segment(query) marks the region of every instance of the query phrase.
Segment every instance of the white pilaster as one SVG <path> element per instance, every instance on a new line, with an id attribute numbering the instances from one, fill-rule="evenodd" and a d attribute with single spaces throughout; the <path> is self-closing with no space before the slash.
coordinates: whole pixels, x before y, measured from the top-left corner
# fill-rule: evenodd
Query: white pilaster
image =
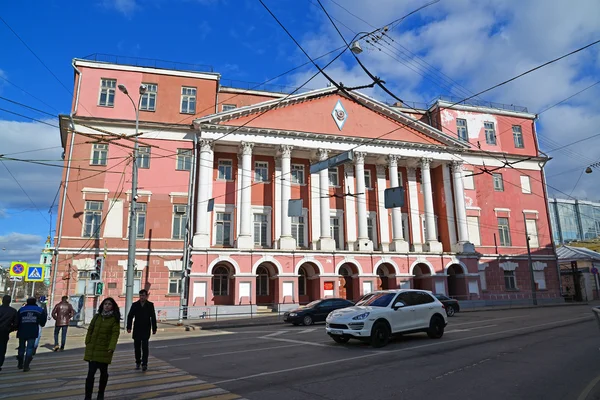
<path id="1" fill-rule="evenodd" d="M 408 242 L 405 240 L 402 223 L 402 216 L 401 207 L 392 208 L 392 242 L 390 245 L 390 250 L 396 252 L 408 252 L 409 248 Z M 394 155 L 388 155 L 389 170 L 390 184 L 392 188 L 399 187 L 400 185 L 398 177 L 398 157 Z M 380 203 L 383 197 L 380 193 Z"/>
<path id="2" fill-rule="evenodd" d="M 362 152 L 354 152 L 356 188 L 358 227 L 358 238 L 356 246 L 357 251 L 373 251 L 373 244 L 369 239 L 368 235 L 367 214 L 366 191 L 366 187 L 364 173 L 364 162 L 366 153 Z"/>
<path id="3" fill-rule="evenodd" d="M 421 171 L 424 201 L 424 210 L 426 227 L 425 250 L 429 252 L 442 252 L 442 245 L 437 239 L 436 233 L 437 235 L 435 220 L 435 215 L 433 201 L 432 187 L 430 169 L 431 159 L 427 158 L 421 158 Z"/>
<path id="4" fill-rule="evenodd" d="M 252 155 L 253 143 L 243 142 L 242 141 L 240 150 L 242 154 L 242 179 L 241 200 L 239 206 L 241 209 L 241 217 L 240 230 L 237 241 L 237 247 L 244 249 L 252 249 L 254 246 L 251 231 L 252 217 L 251 196 L 252 174 Z"/>
<path id="5" fill-rule="evenodd" d="M 452 187 L 451 183 L 452 179 L 448 165 L 443 165 L 443 177 L 444 195 L 446 206 L 446 219 L 448 228 L 449 238 L 450 243 L 454 246 L 457 241 L 455 221 L 454 214 L 454 204 L 452 192 Z"/>
<path id="6" fill-rule="evenodd" d="M 213 158 L 213 150 L 212 141 L 206 140 L 200 140 L 199 144 L 200 150 L 200 155 L 198 164 L 198 196 L 196 214 L 196 223 L 194 235 L 192 243 L 195 248 L 210 248 L 210 219 L 207 210 L 208 202 L 212 192 L 212 184 L 213 180 L 211 175 L 213 170 L 211 162 Z"/>
<path id="7" fill-rule="evenodd" d="M 348 249 L 354 249 L 356 245 L 357 235 L 356 226 L 357 228 L 356 215 L 356 202 L 354 196 L 345 196 L 345 210 L 346 232 Z M 345 184 L 344 192 L 350 190 L 355 187 L 354 165 L 350 164 L 344 164 Z"/>
<path id="8" fill-rule="evenodd" d="M 417 252 L 423 251 L 423 240 L 421 235 L 420 216 L 417 182 L 416 177 L 416 168 L 408 167 L 407 170 L 407 183 L 409 199 L 410 213 L 410 221 L 412 236 L 412 251 Z"/>
<path id="9" fill-rule="evenodd" d="M 474 245 L 469 242 L 467 221 L 466 210 L 466 206 L 464 196 L 463 171 L 463 166 L 462 162 L 455 162 L 457 161 L 451 163 L 452 170 L 455 202 L 456 216 L 458 231 L 458 242 L 455 247 L 455 251 L 460 252 L 469 252 L 471 253 L 475 251 Z"/>
<path id="10" fill-rule="evenodd" d="M 333 238 L 331 238 L 330 225 L 330 209 L 329 186 L 328 169 L 319 171 L 319 187 L 320 209 L 320 229 L 319 250 L 331 251 L 335 251 L 335 242 Z M 325 149 L 319 149 L 318 151 L 319 161 L 325 161 L 328 157 L 329 150 Z"/>
<path id="11" fill-rule="evenodd" d="M 310 211 L 311 221 L 311 246 L 312 250 L 317 250 L 319 242 L 320 236 L 320 180 L 319 173 L 315 173 L 310 175 L 310 201 L 311 207 Z"/>
<path id="12" fill-rule="evenodd" d="M 289 201 L 291 198 L 291 160 L 292 146 L 287 145 L 283 145 L 280 147 L 281 155 L 281 237 L 279 243 L 279 249 L 288 250 L 292 250 L 296 249 L 296 240 L 292 237 L 291 230 L 291 217 L 288 216 L 288 211 Z"/>
<path id="13" fill-rule="evenodd" d="M 274 225 L 275 238 L 274 239 L 274 248 L 279 248 L 279 242 L 281 235 L 281 204 L 282 200 L 281 195 L 282 195 L 281 180 L 281 159 L 276 157 L 275 162 L 275 167 L 274 180 L 275 190 L 274 192 L 275 196 L 274 207 L 275 205 L 274 220 L 275 220 Z"/>
<path id="14" fill-rule="evenodd" d="M 377 235 L 381 244 L 381 251 L 388 252 L 390 248 L 389 221 L 388 211 L 385 207 L 384 199 L 385 191 L 387 183 L 386 178 L 386 167 L 383 165 L 376 165 L 378 200 L 378 208 L 377 212 L 379 223 L 379 234 Z"/>
<path id="15" fill-rule="evenodd" d="M 237 158 L 237 162 L 236 183 L 236 197 L 235 201 L 236 225 L 235 235 L 234 237 L 235 245 L 237 248 L 237 239 L 241 231 L 241 206 L 242 180 L 242 155 L 238 153 Z"/>

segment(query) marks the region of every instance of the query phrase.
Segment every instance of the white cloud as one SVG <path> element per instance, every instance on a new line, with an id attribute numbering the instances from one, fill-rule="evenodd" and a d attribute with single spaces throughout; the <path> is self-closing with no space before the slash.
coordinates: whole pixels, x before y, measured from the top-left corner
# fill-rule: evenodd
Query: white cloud
<path id="1" fill-rule="evenodd" d="M 113 8 L 122 13 L 126 15 L 129 15 L 139 7 L 135 0 L 104 0 L 103 5 L 108 8 Z"/>
<path id="2" fill-rule="evenodd" d="M 38 263 L 40 259 L 40 255 L 43 249 L 45 241 L 45 238 L 37 235 L 17 233 L 12 233 L 5 235 L 0 235 L 0 264 L 4 267 L 9 267 L 11 261 L 24 261 L 30 263 Z"/>

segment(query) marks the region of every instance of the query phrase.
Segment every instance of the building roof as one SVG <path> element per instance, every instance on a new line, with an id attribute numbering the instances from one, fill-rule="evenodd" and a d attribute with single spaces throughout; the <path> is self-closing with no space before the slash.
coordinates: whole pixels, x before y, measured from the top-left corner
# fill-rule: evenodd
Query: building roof
<path id="1" fill-rule="evenodd" d="M 591 250 L 586 248 L 564 245 L 557 248 L 557 251 L 556 251 L 559 262 L 574 261 L 580 260 L 593 261 L 600 261 L 600 253 Z"/>

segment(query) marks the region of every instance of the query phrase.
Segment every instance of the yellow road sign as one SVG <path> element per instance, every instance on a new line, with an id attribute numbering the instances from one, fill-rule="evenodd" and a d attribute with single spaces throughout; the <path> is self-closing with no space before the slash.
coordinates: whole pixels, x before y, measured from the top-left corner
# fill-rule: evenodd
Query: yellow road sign
<path id="1" fill-rule="evenodd" d="M 24 262 L 16 261 L 15 262 L 11 262 L 10 272 L 10 276 L 23 276 L 25 275 L 28 264 L 29 263 Z"/>

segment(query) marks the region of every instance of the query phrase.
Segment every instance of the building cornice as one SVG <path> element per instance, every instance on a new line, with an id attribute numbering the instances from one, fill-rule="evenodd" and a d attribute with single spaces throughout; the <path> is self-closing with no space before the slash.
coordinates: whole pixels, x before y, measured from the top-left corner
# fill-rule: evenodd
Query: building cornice
<path id="1" fill-rule="evenodd" d="M 219 73 L 207 72 L 178 71 L 174 70 L 157 68 L 126 65 L 110 63 L 108 62 L 92 61 L 81 59 L 74 59 L 75 66 L 80 67 L 121 71 L 139 72 L 152 74 L 173 76 L 195 78 L 219 81 L 221 75 Z"/>

